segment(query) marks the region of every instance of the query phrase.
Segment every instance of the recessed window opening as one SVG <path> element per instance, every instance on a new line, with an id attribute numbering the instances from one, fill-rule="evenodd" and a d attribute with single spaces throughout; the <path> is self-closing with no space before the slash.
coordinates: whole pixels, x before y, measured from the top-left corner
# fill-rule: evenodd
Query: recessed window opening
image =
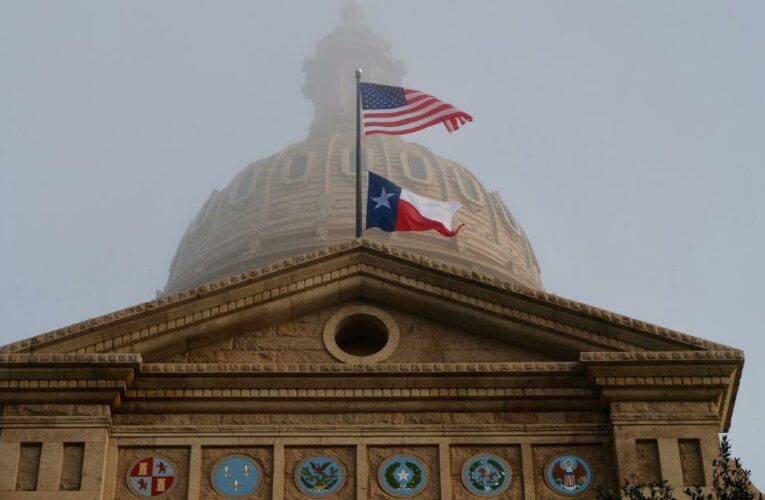
<path id="1" fill-rule="evenodd" d="M 342 351 L 353 356 L 369 356 L 379 352 L 388 344 L 388 332 L 383 322 L 379 319 L 373 316 L 365 314 L 357 314 L 348 317 L 343 320 L 340 325 L 335 336 L 335 342 Z"/>
<path id="2" fill-rule="evenodd" d="M 250 169 L 243 175 L 241 179 L 237 188 L 235 199 L 239 200 L 246 196 L 250 194 L 251 185 L 254 175 L 254 169 Z"/>
<path id="3" fill-rule="evenodd" d="M 302 177 L 306 174 L 307 164 L 307 155 L 301 154 L 292 160 L 289 172 L 289 179 L 292 180 L 297 179 Z"/>
<path id="4" fill-rule="evenodd" d="M 461 177 L 461 181 L 465 191 L 468 197 L 476 201 L 480 199 L 477 188 L 473 182 L 469 177 L 462 175 Z"/>
<path id="5" fill-rule="evenodd" d="M 416 156 L 408 156 L 408 163 L 410 175 L 414 178 L 418 180 L 425 180 L 428 176 L 427 171 L 425 165 L 423 161 L 420 157 Z"/>

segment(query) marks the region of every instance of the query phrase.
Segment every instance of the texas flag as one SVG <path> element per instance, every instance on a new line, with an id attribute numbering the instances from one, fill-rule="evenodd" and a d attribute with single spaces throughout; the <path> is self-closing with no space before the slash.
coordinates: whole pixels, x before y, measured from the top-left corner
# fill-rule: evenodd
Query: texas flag
<path id="1" fill-rule="evenodd" d="M 442 202 L 417 195 L 376 174 L 369 172 L 366 229 L 376 227 L 388 232 L 397 231 L 425 231 L 433 229 L 445 236 L 456 236 L 462 225 L 452 232 L 451 228 L 453 216 L 460 207 L 460 203 L 454 201 Z"/>

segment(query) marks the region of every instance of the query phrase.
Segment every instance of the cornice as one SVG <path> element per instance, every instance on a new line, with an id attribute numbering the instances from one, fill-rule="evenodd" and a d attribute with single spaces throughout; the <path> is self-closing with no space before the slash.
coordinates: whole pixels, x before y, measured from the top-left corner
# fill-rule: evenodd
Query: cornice
<path id="1" fill-rule="evenodd" d="M 580 352 L 580 362 L 587 364 L 621 364 L 626 362 L 633 363 L 653 363 L 698 362 L 705 363 L 721 361 L 727 363 L 733 362 L 737 364 L 744 362 L 744 352 L 736 349 L 726 350 L 688 351 L 650 351 L 628 352 Z"/>
<path id="2" fill-rule="evenodd" d="M 92 365 L 105 364 L 122 364 L 139 365 L 143 362 L 140 354 L 130 353 L 67 353 L 63 354 L 55 353 L 17 353 L 15 354 L 0 354 L 0 365 L 28 365 L 32 364 L 37 365 L 45 364 L 50 365 L 68 365 L 75 364 L 79 365 L 84 364 Z"/>
<path id="3" fill-rule="evenodd" d="M 417 400 L 432 399 L 469 399 L 557 398 L 594 398 L 596 394 L 594 388 L 580 387 L 502 387 L 480 388 L 456 388 L 423 387 L 417 388 L 384 389 L 380 388 L 268 388 L 234 389 L 205 388 L 195 389 L 129 389 L 126 396 L 129 401 L 144 400 L 172 400 L 176 401 L 189 400 L 281 400 L 356 400 L 361 398 L 368 400 L 413 399 Z"/>
<path id="4" fill-rule="evenodd" d="M 715 401 L 716 409 L 716 421 L 723 432 L 729 428 L 732 415 L 732 407 L 736 394 L 744 361 L 743 352 L 736 350 L 717 350 L 713 351 L 624 352 L 593 352 L 580 354 L 580 360 L 594 384 L 599 388 L 605 400 L 615 403 L 643 401 L 652 403 L 675 398 L 680 400 Z M 652 418 L 648 415 L 631 415 L 627 411 L 617 418 L 624 420 L 646 420 Z M 681 412 L 675 419 L 685 418 Z"/>
<path id="5" fill-rule="evenodd" d="M 579 436 L 582 440 L 590 442 L 596 435 L 608 440 L 612 433 L 610 424 L 568 423 L 564 426 L 557 424 L 509 424 L 494 423 L 473 425 L 462 424 L 438 425 L 428 424 L 386 425 L 355 425 L 351 424 L 311 426 L 305 425 L 168 425 L 112 425 L 112 437 L 123 439 L 132 438 L 139 440 L 149 438 L 154 440 L 158 437 L 170 439 L 174 437 L 214 438 L 223 436 L 227 439 L 253 437 L 263 437 L 270 440 L 275 436 L 296 438 L 321 436 L 350 437 L 357 440 L 359 436 L 370 438 L 380 436 L 431 436 L 435 437 L 452 436 L 463 439 L 465 443 L 473 443 L 469 438 L 473 436 L 482 436 L 493 437 L 500 442 L 506 442 L 508 438 L 519 438 L 525 441 L 531 436 L 557 438 L 564 436 L 575 438 Z"/>
<path id="6" fill-rule="evenodd" d="M 233 375 L 256 374 L 336 374 L 352 376 L 358 374 L 398 375 L 403 374 L 445 374 L 474 375 L 540 374 L 575 374 L 582 371 L 578 362 L 514 362 L 512 363 L 411 363 L 343 364 L 339 363 L 327 364 L 279 364 L 215 363 L 211 364 L 195 363 L 147 363 L 141 366 L 141 372 L 145 374 L 229 374 Z"/>
<path id="7" fill-rule="evenodd" d="M 200 298 L 232 291 L 287 270 L 304 268 L 308 265 L 353 252 L 365 251 L 371 254 L 382 255 L 489 289 L 511 293 L 515 297 L 553 306 L 568 313 L 604 322 L 674 343 L 706 350 L 733 350 L 728 347 L 561 297 L 547 292 L 504 281 L 464 268 L 432 259 L 379 242 L 361 239 L 347 242 L 286 259 L 282 261 L 181 292 L 173 294 L 1 347 L 0 352 L 7 353 L 35 350 L 80 335 L 169 309 L 180 304 L 188 303 Z M 435 286 L 427 281 L 362 264 L 354 269 L 351 265 L 344 273 L 364 272 L 379 277 L 388 277 L 403 285 L 438 294 L 496 313 L 509 313 L 509 317 L 528 322 L 541 322 L 543 327 L 554 329 L 600 343 L 619 350 L 636 350 L 634 345 L 535 315 L 477 298 L 470 295 Z M 216 308 L 218 315 L 257 303 L 256 297 L 267 300 L 309 287 L 314 287 L 341 277 L 340 271 L 333 271 L 258 294 L 249 299 L 240 299 L 213 308 L 207 313 L 196 313 L 143 328 L 115 338 L 92 344 L 89 348 L 91 352 L 114 349 L 190 324 L 210 318 Z M 87 347 L 76 352 L 88 352 Z"/>

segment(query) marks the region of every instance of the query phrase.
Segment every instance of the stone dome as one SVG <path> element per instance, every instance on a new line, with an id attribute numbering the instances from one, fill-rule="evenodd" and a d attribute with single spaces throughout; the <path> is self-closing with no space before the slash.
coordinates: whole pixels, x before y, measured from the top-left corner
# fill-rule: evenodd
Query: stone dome
<path id="1" fill-rule="evenodd" d="M 342 26 L 318 43 L 316 57 L 305 62 L 306 81 L 303 89 L 304 95 L 314 103 L 315 119 L 306 140 L 247 166 L 222 190 L 214 190 L 193 220 L 184 235 L 171 265 L 165 293 L 177 291 L 353 238 L 355 219 L 355 94 L 353 72 L 356 67 L 363 67 L 365 80 L 399 85 L 404 72 L 403 65 L 391 57 L 389 45 L 364 24 L 363 14 L 356 4 L 345 7 Z M 362 163 L 364 168 L 384 176 L 414 192 L 438 200 L 457 200 L 463 205 L 455 217 L 455 224 L 466 223 L 456 238 L 446 238 L 435 232 L 384 233 L 376 229 L 364 231 L 364 238 L 384 241 L 389 245 L 534 288 L 542 288 L 539 268 L 525 233 L 497 193 L 487 191 L 476 177 L 464 166 L 438 156 L 424 146 L 393 136 L 375 135 L 363 138 Z"/>

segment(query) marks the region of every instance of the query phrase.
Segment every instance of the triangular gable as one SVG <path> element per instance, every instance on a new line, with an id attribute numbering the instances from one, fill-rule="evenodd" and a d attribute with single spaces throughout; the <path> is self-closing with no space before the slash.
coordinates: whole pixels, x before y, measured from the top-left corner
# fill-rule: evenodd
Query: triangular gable
<path id="1" fill-rule="evenodd" d="M 43 352 L 55 353 L 137 352 L 149 360 L 211 343 L 210 339 L 220 335 L 231 335 L 242 328 L 263 327 L 350 300 L 373 300 L 427 318 L 436 319 L 448 316 L 455 327 L 496 337 L 533 350 L 543 346 L 557 358 L 576 360 L 580 352 L 601 351 L 651 351 L 696 350 L 737 351 L 731 348 L 573 301 L 545 292 L 501 281 L 465 269 L 428 259 L 377 242 L 358 240 L 320 250 L 125 309 L 2 347 L 1 353 Z"/>
<path id="2" fill-rule="evenodd" d="M 333 316 L 361 308 L 369 308 L 390 316 L 396 324 L 397 348 L 384 358 L 385 363 L 464 363 L 560 361 L 547 353 L 526 349 L 495 337 L 465 331 L 445 323 L 420 317 L 397 309 L 367 301 L 361 302 L 354 301 L 322 309 L 262 328 L 243 329 L 229 338 L 214 341 L 208 345 L 155 359 L 156 363 L 227 363 L 260 364 L 296 364 L 300 363 L 321 364 L 339 363 L 327 348 L 323 334 L 326 325 Z"/>

